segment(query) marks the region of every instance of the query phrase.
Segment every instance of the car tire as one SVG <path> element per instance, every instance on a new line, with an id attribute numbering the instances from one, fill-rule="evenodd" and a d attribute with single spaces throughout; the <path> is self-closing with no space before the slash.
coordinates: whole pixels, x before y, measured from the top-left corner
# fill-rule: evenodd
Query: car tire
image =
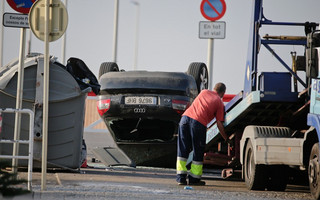
<path id="1" fill-rule="evenodd" d="M 119 68 L 117 64 L 113 62 L 105 62 L 100 65 L 99 74 L 99 78 L 104 74 L 109 72 L 118 71 L 119 71 Z"/>
<path id="2" fill-rule="evenodd" d="M 187 74 L 192 76 L 193 77 L 194 77 L 197 87 L 199 94 L 202 89 L 208 89 L 208 84 L 209 80 L 207 67 L 205 63 L 198 62 L 194 62 L 190 64 L 188 69 Z"/>

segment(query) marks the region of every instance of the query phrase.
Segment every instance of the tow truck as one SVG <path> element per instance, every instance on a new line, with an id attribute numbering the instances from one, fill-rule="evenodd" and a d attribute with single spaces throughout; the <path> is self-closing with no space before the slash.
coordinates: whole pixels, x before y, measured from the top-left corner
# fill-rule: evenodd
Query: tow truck
<path id="1" fill-rule="evenodd" d="M 223 177 L 231 176 L 234 170 L 240 167 L 242 176 L 249 190 L 266 190 L 285 191 L 288 180 L 290 169 L 304 174 L 309 181 L 311 194 L 315 199 L 319 199 L 320 189 L 319 146 L 320 122 L 320 78 L 319 71 L 320 65 L 319 61 L 320 55 L 320 32 L 318 28 L 319 24 L 314 22 L 276 22 L 266 18 L 263 13 L 263 0 L 253 0 L 253 14 L 251 25 L 243 91 L 233 97 L 225 106 L 225 130 L 232 141 L 231 145 L 222 142 L 215 120 L 208 125 L 207 131 L 206 152 L 204 158 L 204 164 L 212 164 L 231 168 L 223 170 Z M 271 72 L 257 71 L 261 64 L 258 59 L 261 48 L 266 48 L 283 67 L 284 71 Z M 260 35 L 260 29 L 266 26 L 297 27 L 305 30 L 305 36 L 288 36 Z M 305 50 L 302 56 L 289 51 L 288 55 L 292 57 L 292 67 L 287 64 L 281 56 L 271 47 L 273 45 L 280 46 L 300 46 Z M 301 74 L 305 75 L 304 80 L 300 78 Z M 189 157 L 189 162 L 192 157 L 192 152 Z"/>

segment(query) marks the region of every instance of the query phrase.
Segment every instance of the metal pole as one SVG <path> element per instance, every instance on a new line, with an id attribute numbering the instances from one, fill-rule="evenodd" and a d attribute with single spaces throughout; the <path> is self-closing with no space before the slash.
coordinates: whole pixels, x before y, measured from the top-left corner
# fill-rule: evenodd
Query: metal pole
<path id="1" fill-rule="evenodd" d="M 48 104 L 49 98 L 49 46 L 49 5 L 50 1 L 46 0 L 45 7 L 45 25 L 44 36 L 45 34 L 44 40 L 45 44 L 44 71 L 44 79 L 43 100 L 43 130 L 42 151 L 42 167 L 41 190 L 46 190 L 46 186 L 47 164 L 47 156 L 48 134 L 48 112 L 49 102 Z"/>
<path id="2" fill-rule="evenodd" d="M 66 63 L 66 58 L 65 60 L 66 54 L 66 38 L 67 32 L 65 32 L 65 33 L 62 37 L 62 64 L 65 65 Z M 66 8 L 67 8 L 68 0 L 65 0 L 64 3 Z"/>
<path id="3" fill-rule="evenodd" d="M 214 39 L 208 39 L 208 52 L 207 59 L 208 75 L 209 80 L 208 85 L 208 89 L 212 90 L 213 88 L 212 82 L 214 81 L 212 81 L 213 73 L 213 55 L 214 51 L 213 53 L 214 45 Z"/>
<path id="4" fill-rule="evenodd" d="M 30 32 L 32 32 L 30 28 L 29 31 L 29 36 L 27 50 L 27 55 L 30 55 L 31 53 L 31 47 L 32 33 Z"/>
<path id="5" fill-rule="evenodd" d="M 4 26 L 1 25 L 0 28 L 1 29 L 0 34 L 0 67 L 4 66 L 3 65 L 3 40 Z M 1 23 L 3 22 L 4 6 L 4 0 L 3 0 L 1 4 L 1 11 L 0 15 Z"/>
<path id="6" fill-rule="evenodd" d="M 117 63 L 117 42 L 118 38 L 117 40 L 118 34 L 118 18 L 119 4 L 119 0 L 115 0 L 114 5 L 115 3 L 114 12 L 114 28 L 113 49 L 113 62 Z"/>
<path id="7" fill-rule="evenodd" d="M 296 58 L 296 52 L 294 51 L 295 52 L 291 52 L 292 60 L 292 71 L 295 73 L 297 73 Z M 298 90 L 297 80 L 293 75 L 293 80 L 294 92 L 297 92 Z"/>
<path id="8" fill-rule="evenodd" d="M 135 41 L 135 46 L 134 57 L 134 61 L 133 70 L 137 70 L 138 53 L 138 44 L 139 34 L 138 36 L 139 32 L 139 19 L 140 9 L 140 5 L 139 3 L 134 1 L 135 2 L 131 2 L 135 5 L 136 5 L 137 10 L 136 11 L 136 24 Z"/>
<path id="9" fill-rule="evenodd" d="M 22 109 L 23 88 L 24 76 L 24 65 L 25 47 L 26 35 L 25 37 L 26 32 L 25 28 L 21 28 L 20 41 L 19 62 L 18 74 L 17 79 L 17 86 L 16 105 L 16 109 Z M 15 116 L 14 138 L 14 140 L 19 140 L 20 138 L 21 118 L 21 117 L 20 113 L 16 113 Z M 12 166 L 13 174 L 17 172 L 18 163 L 18 159 L 13 159 L 12 162 Z M 13 148 L 13 156 L 14 156 L 18 155 L 19 151 L 19 145 L 18 143 L 14 143 Z"/>

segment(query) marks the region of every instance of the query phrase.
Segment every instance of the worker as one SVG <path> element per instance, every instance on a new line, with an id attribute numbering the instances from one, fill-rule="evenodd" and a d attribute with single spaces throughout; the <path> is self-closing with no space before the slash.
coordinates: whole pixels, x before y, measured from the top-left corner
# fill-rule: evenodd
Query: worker
<path id="1" fill-rule="evenodd" d="M 205 181 L 201 181 L 203 166 L 204 148 L 205 150 L 207 124 L 216 118 L 216 123 L 221 135 L 226 142 L 229 142 L 223 126 L 224 116 L 224 105 L 221 99 L 224 95 L 226 90 L 225 84 L 221 83 L 217 83 L 215 86 L 213 91 L 207 90 L 202 90 L 187 110 L 183 114 L 179 124 L 177 150 L 177 161 L 176 165 L 177 175 L 177 181 L 179 185 L 187 185 L 187 177 L 189 185 L 205 185 Z M 191 164 L 191 168 L 188 175 L 186 164 L 189 154 L 193 149 L 193 159 Z"/>

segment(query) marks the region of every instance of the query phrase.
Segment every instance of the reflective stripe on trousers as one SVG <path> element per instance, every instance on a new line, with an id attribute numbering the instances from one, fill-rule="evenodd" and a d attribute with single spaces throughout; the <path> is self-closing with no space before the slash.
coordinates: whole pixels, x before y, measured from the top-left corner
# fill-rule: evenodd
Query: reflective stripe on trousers
<path id="1" fill-rule="evenodd" d="M 177 174 L 187 174 L 187 170 L 186 165 L 187 160 L 186 158 L 178 157 L 177 156 L 177 161 L 176 166 Z"/>
<path id="2" fill-rule="evenodd" d="M 200 179 L 202 175 L 203 169 L 203 164 L 204 163 L 200 162 L 193 161 L 191 165 L 191 167 L 189 175 L 195 178 Z"/>

